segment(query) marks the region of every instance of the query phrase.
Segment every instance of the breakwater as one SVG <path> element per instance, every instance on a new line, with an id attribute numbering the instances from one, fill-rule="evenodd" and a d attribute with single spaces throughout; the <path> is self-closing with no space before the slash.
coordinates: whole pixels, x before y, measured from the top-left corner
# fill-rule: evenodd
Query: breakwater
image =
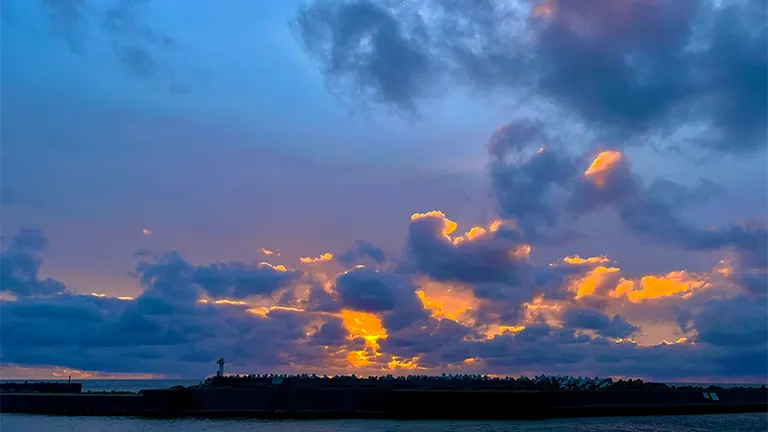
<path id="1" fill-rule="evenodd" d="M 538 419 L 562 417 L 703 414 L 747 412 L 768 412 L 768 392 L 764 389 L 721 390 L 714 392 L 691 390 L 607 390 L 599 391 L 543 390 L 522 391 L 517 390 L 413 389 L 393 388 L 278 386 L 245 388 L 193 388 L 143 391 L 138 394 L 40 394 L 0 393 L 0 412 L 75 415 L 166 417 L 196 416 L 201 417 L 306 418 L 448 419 Z"/>
<path id="2" fill-rule="evenodd" d="M 47 393 L 51 394 L 68 393 L 80 393 L 82 390 L 82 383 L 41 382 L 35 382 L 31 383 L 25 382 L 8 382 L 4 383 L 0 383 L 0 392 L 7 393 L 13 392 L 34 393 Z"/>

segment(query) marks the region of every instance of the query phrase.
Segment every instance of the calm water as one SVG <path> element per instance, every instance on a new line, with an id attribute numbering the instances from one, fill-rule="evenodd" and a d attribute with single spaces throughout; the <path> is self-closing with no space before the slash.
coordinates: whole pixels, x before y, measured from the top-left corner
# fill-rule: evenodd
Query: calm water
<path id="1" fill-rule="evenodd" d="M 604 432 L 611 431 L 634 432 L 703 432 L 707 431 L 724 432 L 758 432 L 768 430 L 768 417 L 764 414 L 735 414 L 725 415 L 613 418 L 560 420 L 532 422 L 524 421 L 515 422 L 393 421 L 353 420 L 341 421 L 266 421 L 244 420 L 152 420 L 125 418 L 76 417 L 61 417 L 12 414 L 2 414 L 0 418 L 0 429 L 4 432 L 163 432 L 167 431 L 204 432 L 216 431 L 239 432 L 251 431 L 266 432 L 310 431 L 325 432 L 372 432 L 376 431 L 399 432 L 495 432 L 508 431 L 531 432 L 566 431 L 581 432 Z"/>
<path id="2" fill-rule="evenodd" d="M 137 392 L 143 389 L 166 389 L 178 385 L 189 386 L 198 384 L 203 380 L 197 379 L 173 379 L 151 380 L 112 380 L 96 379 L 94 380 L 73 380 L 73 382 L 78 382 L 83 384 L 83 392 L 89 391 L 124 391 Z M 48 381 L 53 382 L 67 382 L 67 380 L 28 380 L 31 382 Z M 2 382 L 24 382 L 24 380 L 2 380 Z"/>

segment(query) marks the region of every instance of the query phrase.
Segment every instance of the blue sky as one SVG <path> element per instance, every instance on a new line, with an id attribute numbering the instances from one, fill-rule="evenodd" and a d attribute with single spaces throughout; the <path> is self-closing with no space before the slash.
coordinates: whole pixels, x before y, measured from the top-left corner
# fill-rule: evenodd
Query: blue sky
<path id="1" fill-rule="evenodd" d="M 519 364 L 484 354 L 494 346 L 539 352 L 511 328 L 548 326 L 541 347 L 561 337 L 590 337 L 584 352 L 597 352 L 608 342 L 627 357 L 666 356 L 659 344 L 672 338 L 701 342 L 668 348 L 718 359 L 706 314 L 718 302 L 762 304 L 765 278 L 765 219 L 768 206 L 765 141 L 765 23 L 736 1 L 721 9 L 687 3 L 637 1 L 634 21 L 620 28 L 609 23 L 626 19 L 626 10 L 594 0 L 577 7 L 566 2 L 492 2 L 494 9 L 452 8 L 433 0 L 398 9 L 384 1 L 234 2 L 188 1 L 182 8 L 171 2 L 94 0 L 55 2 L 14 0 L 3 2 L 1 204 L 5 257 L 3 303 L 9 314 L 2 327 L 28 326 L 31 340 L 46 341 L 52 318 L 29 324 L 21 311 L 89 304 L 122 323 L 127 315 L 156 320 L 139 299 L 169 295 L 142 274 L 169 270 L 167 252 L 178 252 L 191 279 L 170 278 L 197 296 L 200 314 L 213 321 L 241 320 L 256 341 L 263 327 L 307 328 L 325 320 L 360 340 L 346 313 L 359 313 L 384 324 L 375 346 L 366 338 L 369 363 L 344 363 L 356 347 L 338 342 L 333 354 L 308 353 L 291 344 L 275 348 L 274 359 L 190 337 L 189 343 L 138 339 L 113 356 L 139 351 L 177 361 L 187 376 L 202 373 L 209 359 L 228 353 L 243 370 L 265 368 L 385 369 L 394 356 L 436 371 L 461 364 L 506 373 L 602 370 L 593 356 L 575 364 L 535 358 Z M 295 270 L 297 277 L 245 297 L 229 298 L 194 278 L 200 268 L 215 262 L 235 262 L 258 269 L 260 260 Z M 135 370 L 89 363 L 3 338 L 5 367 L 78 369 L 90 373 L 172 374 L 148 360 Z M 387 255 L 367 265 L 380 270 L 342 284 L 344 251 L 357 251 L 356 241 L 367 241 Z M 620 318 L 639 330 L 615 338 L 573 322 L 592 312 Z M 452 331 L 442 357 L 384 342 L 437 336 Z M 487 232 L 446 249 L 439 229 L 445 217 L 460 224 L 453 236 L 482 225 Z M 601 151 L 620 151 L 620 161 L 606 166 L 608 188 L 584 172 Z M 675 372 L 677 377 L 728 376 L 738 373 L 714 361 L 697 369 Z M 319 312 L 298 291 L 320 289 L 336 306 Z M 646 276 L 687 286 L 641 302 L 653 289 Z M 707 45 L 691 54 L 686 49 L 690 24 L 701 24 Z M 566 256 L 609 257 L 549 275 Z M 258 307 L 291 307 L 308 315 L 302 318 L 255 313 Z M 37 238 L 22 228 L 38 230 L 48 247 L 15 247 L 12 239 Z M 244 270 L 216 268 L 221 284 L 238 284 Z M 591 277 L 600 279 L 592 302 L 574 294 Z M 360 308 L 355 296 L 368 292 L 391 306 Z M 742 360 L 751 362 L 766 342 L 758 330 Z M 27 288 L 50 277 L 66 287 L 51 293 Z M 71 340 L 65 347 L 99 350 L 108 349 L 93 340 Z M 517 250 L 530 244 L 531 255 L 496 258 L 497 248 Z M 464 335 L 482 333 L 485 347 L 464 346 Z M 328 253 L 336 258 L 303 266 L 298 259 Z M 518 234 L 490 230 L 493 220 L 505 220 Z M 634 24 L 659 27 L 658 35 L 639 35 Z M 32 276 L 21 270 L 22 256 L 38 263 Z M 621 281 L 630 281 L 647 294 L 628 295 Z M 437 303 L 454 305 L 451 319 L 435 310 Z M 759 328 L 766 315 L 757 311 L 746 328 Z M 764 364 L 749 371 L 749 380 L 766 375 Z M 193 313 L 174 303 L 179 323 Z M 635 366 L 642 376 L 659 377 L 662 372 Z M 606 373 L 632 374 L 633 368 L 605 368 Z M 114 331 L 141 334 L 140 327 L 125 326 Z M 428 223 L 411 215 L 433 211 Z M 498 279 L 469 276 L 500 271 Z M 217 307 L 216 299 L 244 303 Z M 166 319 L 157 318 L 156 327 L 168 331 Z M 266 257 L 260 248 L 281 252 Z"/>

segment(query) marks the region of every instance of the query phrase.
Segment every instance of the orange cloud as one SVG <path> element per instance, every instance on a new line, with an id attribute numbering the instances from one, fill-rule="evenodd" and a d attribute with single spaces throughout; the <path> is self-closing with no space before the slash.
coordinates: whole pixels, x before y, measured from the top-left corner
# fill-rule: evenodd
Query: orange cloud
<path id="1" fill-rule="evenodd" d="M 392 356 L 391 361 L 387 364 L 388 368 L 392 370 L 403 369 L 408 370 L 421 369 L 418 364 L 419 357 L 414 357 L 408 360 L 400 360 L 398 356 Z"/>
<path id="2" fill-rule="evenodd" d="M 587 273 L 586 275 L 571 282 L 568 287 L 569 291 L 576 293 L 576 300 L 586 296 L 594 295 L 599 287 L 607 281 L 610 276 L 618 273 L 621 269 L 614 267 L 609 267 L 599 266 Z"/>
<path id="3" fill-rule="evenodd" d="M 221 299 L 213 302 L 215 304 L 222 305 L 247 305 L 248 303 L 244 302 L 246 301 L 238 300 Z"/>
<path id="4" fill-rule="evenodd" d="M 474 226 L 464 234 L 453 239 L 453 244 L 457 246 L 461 244 L 479 239 L 490 233 L 496 232 L 504 226 L 510 224 L 510 222 L 502 220 L 495 220 L 487 228 L 479 226 Z M 455 231 L 456 227 L 454 226 L 450 232 Z"/>
<path id="5" fill-rule="evenodd" d="M 523 326 L 510 326 L 494 324 L 487 327 L 485 335 L 489 340 L 499 335 L 504 335 L 505 333 L 514 334 L 518 333 L 522 331 L 527 327 Z"/>
<path id="6" fill-rule="evenodd" d="M 477 307 L 479 300 L 475 298 L 470 289 L 456 285 L 432 281 L 425 279 L 417 282 L 419 288 L 416 293 L 424 305 L 425 309 L 429 310 L 432 316 L 437 319 L 447 319 L 465 324 L 469 324 L 472 320 L 465 314 Z"/>
<path id="7" fill-rule="evenodd" d="M 563 259 L 564 263 L 576 265 L 591 264 L 607 264 L 611 262 L 611 260 L 605 256 L 601 256 L 585 258 L 581 258 L 578 254 L 573 256 L 569 256 Z"/>
<path id="8" fill-rule="evenodd" d="M 623 159 L 622 153 L 615 151 L 603 151 L 594 160 L 588 169 L 585 171 L 584 176 L 596 186 L 601 189 L 606 186 L 607 178 L 615 169 Z"/>
<path id="9" fill-rule="evenodd" d="M 349 352 L 348 359 L 351 366 L 358 367 L 370 366 L 373 362 L 374 358 L 380 356 L 378 340 L 387 338 L 386 330 L 383 328 L 381 320 L 377 315 L 369 313 L 345 310 L 341 314 L 343 324 L 349 333 L 350 339 L 361 338 L 365 340 L 366 350 L 355 351 Z"/>
<path id="10" fill-rule="evenodd" d="M 467 232 L 463 235 L 455 238 L 453 240 L 454 245 L 459 245 L 466 241 L 471 241 L 475 239 L 479 238 L 485 235 L 488 231 L 481 227 L 477 226 L 472 228 Z"/>
<path id="11" fill-rule="evenodd" d="M 285 272 L 289 270 L 283 265 L 278 265 L 276 266 L 266 262 L 261 262 L 257 265 L 260 267 L 268 267 L 275 270 L 283 272 Z"/>
<path id="12" fill-rule="evenodd" d="M 300 258 L 301 263 L 308 264 L 316 263 L 325 262 L 329 261 L 333 259 L 333 255 L 330 253 L 325 253 L 317 257 L 304 257 Z"/>
<path id="13" fill-rule="evenodd" d="M 555 300 L 545 299 L 543 295 L 539 295 L 529 302 L 523 303 L 523 316 L 522 325 L 536 323 L 543 319 L 549 326 L 556 326 L 560 324 L 560 316 L 564 306 L 564 303 Z"/>
<path id="14" fill-rule="evenodd" d="M 277 310 L 297 312 L 304 312 L 304 310 L 299 308 L 284 306 L 274 306 L 268 307 L 263 306 L 247 309 L 248 312 L 263 317 L 269 314 L 270 311 Z"/>
<path id="15" fill-rule="evenodd" d="M 610 293 L 611 297 L 617 298 L 625 296 L 634 303 L 636 303 L 646 300 L 674 296 L 689 297 L 695 290 L 700 289 L 708 285 L 706 280 L 701 280 L 695 275 L 685 271 L 671 272 L 663 276 L 655 276 L 651 275 L 642 277 L 639 281 L 635 281 L 622 279 L 616 289 Z"/>

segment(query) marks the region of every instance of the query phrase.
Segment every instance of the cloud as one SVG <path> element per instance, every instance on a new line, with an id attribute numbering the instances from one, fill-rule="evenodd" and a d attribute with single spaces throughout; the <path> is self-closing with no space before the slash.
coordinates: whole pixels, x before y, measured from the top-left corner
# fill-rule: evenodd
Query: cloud
<path id="1" fill-rule="evenodd" d="M 448 85 L 504 95 L 512 99 L 537 99 L 562 115 L 572 116 L 605 138 L 620 141 L 654 135 L 694 141 L 709 149 L 741 153 L 761 150 L 766 138 L 768 60 L 764 54 L 768 45 L 765 4 L 744 1 L 644 0 L 619 3 L 609 0 L 566 1 L 512 1 L 457 2 L 428 0 L 396 5 L 383 0 L 328 1 L 317 0 L 302 7 L 298 14 L 298 32 L 308 54 L 318 63 L 328 79 L 347 95 L 351 94 L 411 112 L 421 99 Z"/>
<path id="2" fill-rule="evenodd" d="M 601 312 L 595 310 L 580 308 L 571 308 L 566 311 L 563 321 L 564 326 L 569 328 L 594 330 L 601 336 L 609 338 L 628 338 L 640 329 L 618 316 L 611 317 Z"/>
<path id="3" fill-rule="evenodd" d="M 263 313 L 251 312 L 248 305 L 235 302 L 216 304 L 202 301 L 203 290 L 196 284 L 195 269 L 176 254 L 157 256 L 153 262 L 139 262 L 133 272 L 144 287 L 142 294 L 134 300 L 120 300 L 115 298 L 65 293 L 55 297 L 26 297 L 2 302 L 2 361 L 6 363 L 27 364 L 59 364 L 83 370 L 108 370 L 119 372 L 140 370 L 144 372 L 187 375 L 204 374 L 220 355 L 263 367 L 277 367 L 296 362 L 308 365 L 322 358 L 324 362 L 330 361 L 336 351 L 345 351 L 350 342 L 332 327 L 339 325 L 336 317 L 286 308 L 269 309 Z M 212 267 L 223 278 L 241 275 L 232 269 L 241 269 L 240 264 L 226 267 Z M 318 345 L 330 345 L 329 352 L 309 348 Z"/>
<path id="4" fill-rule="evenodd" d="M 692 327 L 696 329 L 696 341 L 709 343 L 716 346 L 733 347 L 745 347 L 758 346 L 768 343 L 768 303 L 766 295 L 752 297 L 738 297 L 730 299 L 717 301 L 710 301 L 702 311 L 695 315 L 693 319 Z"/>
<path id="5" fill-rule="evenodd" d="M 146 9 L 152 0 L 112 0 L 106 3 L 96 4 L 86 0 L 41 0 L 43 6 L 48 15 L 53 33 L 64 40 L 73 53 L 80 55 L 86 55 L 100 39 L 106 39 L 114 59 L 125 73 L 137 79 L 167 81 L 178 87 L 177 79 L 166 59 L 177 47 L 173 38 L 166 34 L 155 29 L 145 15 Z"/>
<path id="6" fill-rule="evenodd" d="M 362 267 L 358 267 L 343 273 L 336 279 L 335 288 L 342 308 L 368 313 L 381 314 L 384 328 L 390 330 L 398 330 L 408 326 L 421 319 L 426 319 L 428 315 L 416 293 L 416 289 L 408 279 L 396 274 L 382 272 Z"/>
<path id="7" fill-rule="evenodd" d="M 267 256 L 271 256 L 273 255 L 280 256 L 280 252 L 278 251 L 274 251 L 269 249 L 263 248 L 259 248 L 258 251 Z"/>
<path id="8" fill-rule="evenodd" d="M 495 222 L 487 228 L 475 227 L 463 235 L 451 239 L 450 235 L 456 230 L 457 224 L 446 217 L 442 212 L 434 211 L 423 214 L 413 214 L 408 230 L 407 247 L 410 257 L 419 271 L 438 281 L 453 281 L 470 283 L 512 281 L 526 268 L 530 246 L 524 243 L 520 231 L 502 221 Z"/>
<path id="9" fill-rule="evenodd" d="M 411 111 L 415 108 L 413 98 L 421 94 L 421 89 L 427 88 L 432 75 L 432 63 L 420 37 L 399 17 L 394 16 L 385 8 L 372 2 L 361 1 L 349 2 L 337 2 L 322 0 L 304 7 L 299 11 L 296 22 L 303 45 L 307 52 L 318 61 L 330 85 L 335 88 L 357 92 L 365 98 L 372 98 L 379 102 L 392 104 L 400 109 Z"/>
<path id="10" fill-rule="evenodd" d="M 302 257 L 300 260 L 301 263 L 308 264 L 318 263 L 331 261 L 333 258 L 333 254 L 329 253 L 325 253 L 317 257 Z"/>
<path id="11" fill-rule="evenodd" d="M 657 179 L 649 185 L 631 170 L 628 157 L 615 150 L 602 151 L 589 160 L 590 151 L 580 156 L 572 156 L 557 148 L 543 148 L 521 160 L 521 152 L 532 148 L 534 143 L 517 140 L 520 134 L 513 132 L 519 126 L 514 122 L 496 132 L 489 145 L 492 156 L 491 177 L 501 216 L 518 221 L 527 237 L 541 243 L 552 240 L 553 235 L 562 242 L 573 238 L 579 234 L 569 231 L 552 234 L 553 230 L 564 216 L 579 217 L 607 208 L 614 210 L 624 226 L 631 232 L 642 238 L 687 250 L 709 251 L 732 248 L 750 260 L 765 262 L 763 245 L 768 237 L 768 231 L 763 224 L 728 225 L 711 229 L 699 228 L 684 221 L 679 212 L 684 206 L 709 195 L 706 191 L 712 182 L 704 181 L 700 187 L 687 188 L 666 179 Z M 525 139 L 533 135 L 527 132 L 521 136 Z M 529 123 L 519 127 L 528 128 L 534 127 Z"/>
<path id="12" fill-rule="evenodd" d="M 434 373 L 457 371 L 509 374 L 538 373 L 638 376 L 660 379 L 729 377 L 762 379 L 766 372 L 764 359 L 765 339 L 765 293 L 755 293 L 733 282 L 740 269 L 724 261 L 704 276 L 682 272 L 629 279 L 610 258 L 568 256 L 549 265 L 537 265 L 530 259 L 531 249 L 518 253 L 519 231 L 499 222 L 451 237 L 458 226 L 439 211 L 415 215 L 407 230 L 409 241 L 402 258 L 385 268 L 353 267 L 323 281 L 322 273 L 301 273 L 264 264 L 252 265 L 237 262 L 193 265 L 176 253 L 158 254 L 142 253 L 132 272 L 144 289 L 134 300 L 97 295 L 82 295 L 67 291 L 29 290 L 11 299 L 0 299 L 3 312 L 0 322 L 1 362 L 27 367 L 56 365 L 91 372 L 207 375 L 216 359 L 223 355 L 238 372 L 272 371 L 365 372 L 401 371 L 415 368 Z M 29 254 L 41 252 L 47 246 L 38 231 L 25 230 L 8 249 Z M 465 269 L 456 271 L 412 254 L 415 244 L 427 247 L 431 254 Z M 632 338 L 642 337 L 653 321 L 662 320 L 669 329 L 654 341 L 636 342 Z M 695 288 L 675 289 L 684 280 L 698 281 Z M 526 275 L 526 285 L 507 273 Z M 477 267 L 497 274 L 476 276 Z M 495 265 L 483 268 L 481 256 Z M 630 282 L 632 291 L 621 291 Z"/>
<path id="13" fill-rule="evenodd" d="M 66 289 L 64 284 L 51 278 L 39 279 L 39 270 L 44 260 L 38 255 L 47 249 L 49 244 L 47 240 L 40 231 L 35 229 L 23 228 L 11 240 L 11 244 L 0 253 L 0 292 L 6 292 L 21 297 L 25 296 L 48 295 L 63 293 Z"/>
<path id="14" fill-rule="evenodd" d="M 381 249 L 365 241 L 359 240 L 354 243 L 352 248 L 342 254 L 336 256 L 336 260 L 346 268 L 350 268 L 359 264 L 366 265 L 364 264 L 382 265 L 386 260 L 386 255 Z"/>
<path id="15" fill-rule="evenodd" d="M 176 252 L 153 257 L 155 262 L 140 261 L 133 273 L 148 289 L 149 293 L 181 303 L 188 303 L 197 297 L 201 292 L 215 299 L 245 299 L 252 296 L 268 296 L 287 286 L 301 277 L 300 272 L 262 262 L 254 266 L 236 262 L 226 263 L 214 263 L 203 266 L 195 266 L 187 262 Z"/>

